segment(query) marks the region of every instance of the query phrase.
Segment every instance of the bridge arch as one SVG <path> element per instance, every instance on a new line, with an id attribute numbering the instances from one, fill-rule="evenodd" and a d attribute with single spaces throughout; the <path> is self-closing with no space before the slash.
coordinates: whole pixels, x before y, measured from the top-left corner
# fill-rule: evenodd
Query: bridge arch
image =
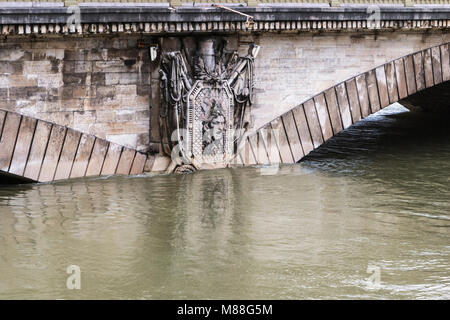
<path id="1" fill-rule="evenodd" d="M 450 44 L 447 43 L 416 52 L 388 62 L 373 69 L 350 78 L 316 95 L 269 122 L 247 136 L 238 149 L 237 155 L 234 159 L 234 164 L 243 165 L 282 163 L 295 163 L 338 133 L 366 117 L 394 103 L 416 96 L 427 89 L 449 84 L 450 76 Z"/>
<path id="2" fill-rule="evenodd" d="M 65 179 L 92 176 L 102 176 L 116 174 L 128 175 L 133 174 L 139 174 L 143 172 L 147 156 L 142 153 L 73 129 L 5 110 L 0 110 L 0 176 L 6 176 L 7 180 L 15 180 L 27 182 L 47 182 Z"/>

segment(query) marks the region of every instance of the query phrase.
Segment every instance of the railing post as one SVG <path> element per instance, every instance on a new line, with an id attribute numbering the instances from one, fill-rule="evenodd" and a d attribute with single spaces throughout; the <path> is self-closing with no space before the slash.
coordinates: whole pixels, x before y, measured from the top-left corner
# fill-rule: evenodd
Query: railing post
<path id="1" fill-rule="evenodd" d="M 404 0 L 404 6 L 406 7 L 410 7 L 414 6 L 414 0 Z"/>

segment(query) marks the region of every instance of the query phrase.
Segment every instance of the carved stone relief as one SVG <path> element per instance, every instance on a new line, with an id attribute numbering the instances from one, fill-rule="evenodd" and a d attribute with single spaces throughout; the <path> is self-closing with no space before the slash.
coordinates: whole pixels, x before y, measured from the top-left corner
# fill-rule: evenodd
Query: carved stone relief
<path id="1" fill-rule="evenodd" d="M 160 72 L 161 76 L 161 96 L 160 128 L 161 136 L 165 136 L 172 158 L 179 166 L 190 165 L 197 169 L 205 167 L 225 167 L 233 157 L 234 152 L 240 139 L 249 125 L 249 108 L 252 104 L 254 80 L 253 62 L 260 48 L 252 43 L 249 47 L 249 53 L 244 57 L 239 57 L 236 51 L 228 50 L 226 41 L 221 38 L 204 38 L 197 41 L 195 47 L 183 45 L 180 50 L 168 51 L 163 53 Z"/>

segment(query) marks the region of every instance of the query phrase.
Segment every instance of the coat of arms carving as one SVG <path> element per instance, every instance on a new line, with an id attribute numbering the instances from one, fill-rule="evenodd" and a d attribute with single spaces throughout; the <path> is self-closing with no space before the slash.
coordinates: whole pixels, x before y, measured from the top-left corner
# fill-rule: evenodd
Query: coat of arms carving
<path id="1" fill-rule="evenodd" d="M 160 115 L 160 128 L 161 136 L 165 136 L 167 141 L 172 160 L 176 162 L 179 171 L 188 170 L 193 170 L 206 167 L 225 167 L 233 157 L 238 144 L 250 124 L 249 108 L 253 101 L 254 73 L 253 62 L 259 50 L 258 46 L 251 44 L 247 56 L 239 57 L 236 51 L 228 52 L 214 39 L 209 38 L 200 40 L 198 48 L 193 57 L 187 55 L 190 50 L 170 51 L 163 54 L 160 71 L 161 75 L 162 100 L 163 104 Z"/>

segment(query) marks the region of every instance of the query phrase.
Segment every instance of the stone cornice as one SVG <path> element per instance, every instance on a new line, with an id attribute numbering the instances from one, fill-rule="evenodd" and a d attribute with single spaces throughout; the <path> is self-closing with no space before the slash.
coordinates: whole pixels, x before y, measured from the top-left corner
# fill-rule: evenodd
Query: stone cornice
<path id="1" fill-rule="evenodd" d="M 211 32 L 228 32 L 245 31 L 249 32 L 286 31 L 304 31 L 321 30 L 325 31 L 374 29 L 374 25 L 368 22 L 370 15 L 365 7 L 340 7 L 336 8 L 312 7 L 243 7 L 238 10 L 254 17 L 254 25 L 249 27 L 245 23 L 246 17 L 237 14 L 210 7 L 193 8 L 189 7 L 180 7 L 175 10 L 164 7 L 117 8 L 107 7 L 94 8 L 90 7 L 81 7 L 81 24 L 77 27 L 67 28 L 66 23 L 69 16 L 65 7 L 53 8 L 6 8 L 0 9 L 1 35 L 51 34 L 100 34 L 123 33 L 150 33 L 155 34 L 176 33 Z M 380 7 L 380 20 L 376 27 L 378 29 L 441 29 L 450 27 L 450 6 L 440 7 Z"/>

